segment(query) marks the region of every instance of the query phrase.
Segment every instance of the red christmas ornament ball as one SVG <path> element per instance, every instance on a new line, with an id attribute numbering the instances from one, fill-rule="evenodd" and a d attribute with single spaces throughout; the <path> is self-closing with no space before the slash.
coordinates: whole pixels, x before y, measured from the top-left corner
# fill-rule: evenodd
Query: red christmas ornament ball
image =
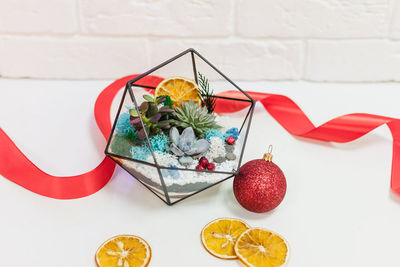
<path id="1" fill-rule="evenodd" d="M 257 159 L 248 162 L 241 167 L 238 174 L 234 179 L 233 186 L 233 192 L 238 202 L 246 209 L 253 212 L 260 213 L 269 211 L 277 207 L 283 199 L 285 195 L 287 186 L 285 177 L 281 169 L 271 161 L 269 161 L 262 159 Z"/>

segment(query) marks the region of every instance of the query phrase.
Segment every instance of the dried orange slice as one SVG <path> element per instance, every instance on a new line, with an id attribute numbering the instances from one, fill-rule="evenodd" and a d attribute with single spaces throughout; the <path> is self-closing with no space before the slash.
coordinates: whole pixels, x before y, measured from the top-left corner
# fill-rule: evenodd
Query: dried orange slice
<path id="1" fill-rule="evenodd" d="M 194 81 L 187 78 L 175 76 L 176 77 L 170 77 L 163 80 L 157 87 L 155 91 L 155 97 L 164 95 L 168 95 L 171 99 L 174 107 L 180 107 L 182 102 L 190 102 L 191 100 L 196 103 L 200 104 L 201 102 L 199 95 L 198 86 Z"/>
<path id="2" fill-rule="evenodd" d="M 96 265 L 99 267 L 143 267 L 148 266 L 151 258 L 151 251 L 150 247 L 146 241 L 139 237 L 131 235 L 118 235 L 107 240 L 100 246 L 96 252 L 95 257 Z"/>
<path id="3" fill-rule="evenodd" d="M 234 250 L 234 246 L 238 237 L 245 231 L 250 228 L 246 223 L 242 221 L 237 219 L 227 218 L 221 218 L 213 221 L 207 224 L 203 229 L 201 233 L 201 240 L 203 245 L 208 252 L 214 256 L 219 258 L 226 259 L 238 259 Z"/>
<path id="4" fill-rule="evenodd" d="M 255 228 L 244 231 L 236 242 L 234 249 L 238 257 L 243 264 L 249 267 L 256 267 L 260 266 L 267 267 L 272 267 L 285 266 L 287 262 L 289 253 L 289 248 L 287 242 L 279 235 L 268 230 L 260 228 Z"/>

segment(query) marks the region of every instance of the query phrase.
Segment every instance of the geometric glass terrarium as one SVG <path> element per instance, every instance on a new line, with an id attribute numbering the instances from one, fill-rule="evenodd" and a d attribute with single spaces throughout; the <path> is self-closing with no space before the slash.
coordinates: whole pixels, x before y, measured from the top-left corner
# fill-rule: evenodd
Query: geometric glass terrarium
<path id="1" fill-rule="evenodd" d="M 126 84 L 118 110 L 106 148 L 105 154 L 118 164 L 168 205 L 174 204 L 236 175 L 240 168 L 255 105 L 254 100 L 195 50 L 190 48 L 131 80 Z M 244 108 L 239 112 L 229 113 L 229 105 L 233 105 L 239 101 Z M 235 91 L 235 98 L 218 95 L 222 91 Z"/>

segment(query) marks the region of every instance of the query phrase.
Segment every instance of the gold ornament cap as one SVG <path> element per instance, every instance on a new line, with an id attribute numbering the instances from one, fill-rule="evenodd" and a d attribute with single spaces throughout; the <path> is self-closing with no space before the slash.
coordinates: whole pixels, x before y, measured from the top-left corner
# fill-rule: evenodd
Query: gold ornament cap
<path id="1" fill-rule="evenodd" d="M 268 152 L 264 154 L 263 159 L 266 161 L 272 162 L 273 157 L 272 152 L 273 146 L 271 145 L 269 145 L 268 150 Z"/>

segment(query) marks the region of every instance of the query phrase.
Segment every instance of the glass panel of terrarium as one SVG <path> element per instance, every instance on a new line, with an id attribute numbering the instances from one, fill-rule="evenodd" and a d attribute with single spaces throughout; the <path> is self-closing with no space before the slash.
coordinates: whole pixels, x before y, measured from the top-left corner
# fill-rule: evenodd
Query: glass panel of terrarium
<path id="1" fill-rule="evenodd" d="M 200 74 L 209 80 L 210 86 L 214 91 L 215 93 L 219 93 L 225 91 L 233 91 L 238 93 L 237 98 L 240 98 L 250 100 L 249 96 L 247 96 L 242 87 L 241 88 L 231 80 L 228 73 L 224 73 L 223 65 L 215 65 L 211 62 L 206 59 L 195 52 L 194 53 L 193 61 L 195 62 L 196 75 L 198 78 Z M 236 66 L 240 68 L 244 66 Z M 230 62 L 231 65 L 235 63 Z"/>
<path id="2" fill-rule="evenodd" d="M 239 140 L 237 144 L 236 143 L 237 154 L 238 158 L 236 167 L 237 171 L 243 163 L 242 161 L 245 151 L 248 140 L 247 136 L 250 130 L 251 122 L 253 115 L 255 104 L 246 109 L 245 109 L 239 112 L 244 115 L 245 111 L 246 113 L 244 120 L 240 129 L 238 139 Z"/>
<path id="3" fill-rule="evenodd" d="M 128 90 L 125 90 L 122 99 L 113 130 L 109 144 L 107 148 L 107 152 L 108 154 L 144 162 L 154 162 L 152 155 L 146 140 L 141 140 L 139 137 L 138 130 L 142 127 L 142 123 L 135 125 L 132 124 L 131 115 L 132 111 L 137 112 L 135 106 L 134 102 Z M 133 90 L 139 106 L 143 101 L 141 95 L 147 92 L 142 88 L 136 88 Z"/>
<path id="4" fill-rule="evenodd" d="M 210 171 L 183 170 L 166 169 L 161 168 L 161 170 L 168 194 L 171 202 L 174 203 L 184 198 L 199 192 L 220 182 L 233 176 L 229 174 L 225 174 L 217 173 Z"/>
<path id="5" fill-rule="evenodd" d="M 221 149 L 210 149 L 214 152 L 209 154 L 209 160 L 213 161 L 216 165 L 216 170 L 223 171 L 230 171 L 235 172 L 239 167 L 239 163 L 246 140 L 246 135 L 248 123 L 251 117 L 252 103 L 250 98 L 235 84 L 216 69 L 219 66 L 213 66 L 195 53 L 194 59 L 198 76 L 199 86 L 203 93 L 203 98 L 208 98 L 204 94 L 206 87 L 215 94 L 215 97 L 210 99 L 216 99 L 214 114 L 216 114 L 218 123 L 222 128 L 207 135 L 207 139 L 211 142 L 211 147 L 220 147 L 221 139 L 225 150 Z M 227 142 L 229 137 L 234 137 L 234 141 Z"/>
<path id="6" fill-rule="evenodd" d="M 110 157 L 116 162 L 124 169 L 128 172 L 135 178 L 163 200 L 168 203 L 167 198 L 165 193 L 163 185 L 162 185 L 158 171 L 156 167 L 150 166 L 143 163 L 137 162 L 131 160 L 113 156 Z"/>
<path id="7" fill-rule="evenodd" d="M 147 79 L 151 76 L 166 78 L 175 77 L 182 77 L 191 80 L 195 83 L 195 78 L 193 68 L 192 53 L 188 51 L 175 58 L 167 63 L 166 65 L 165 62 L 153 68 L 153 70 L 148 72 L 144 77 L 138 79 L 133 82 L 132 90 L 134 93 L 135 98 L 139 106 L 144 101 L 143 95 L 151 96 L 154 92 L 154 88 L 146 87 L 147 91 L 142 91 L 140 95 L 138 90 L 144 89 L 139 86 L 147 83 Z M 152 158 L 148 158 L 149 162 L 165 167 L 173 167 L 184 168 L 188 166 L 181 166 L 176 155 L 167 151 L 170 147 L 169 142 L 169 129 L 163 130 L 164 134 L 162 134 L 158 129 L 154 128 L 148 132 L 150 147 L 153 151 L 156 158 L 156 163 Z M 160 113 L 162 116 L 159 122 L 170 118 L 165 118 L 165 114 Z M 178 87 L 176 92 L 184 94 L 186 92 L 180 92 Z M 193 170 L 195 166 L 193 162 L 192 166 Z"/>
<path id="8" fill-rule="evenodd" d="M 251 102 L 242 102 L 238 100 L 218 98 L 218 94 L 216 97 L 215 114 L 217 118 L 218 125 L 222 127 L 216 131 L 207 131 L 206 135 L 211 145 L 210 150 L 206 155 L 209 161 L 212 161 L 216 166 L 215 171 L 236 172 L 239 167 L 239 162 L 243 152 L 247 138 L 246 134 L 248 130 L 249 121 L 251 117 L 252 109 Z M 233 106 L 240 108 L 240 110 L 231 113 Z"/>
<path id="9" fill-rule="evenodd" d="M 142 160 L 155 165 L 156 164 L 160 166 L 170 167 L 178 165 L 178 160 L 176 156 L 168 152 L 170 146 L 169 133 L 169 128 L 164 128 L 160 125 L 172 117 L 169 112 L 161 112 L 162 108 L 166 108 L 172 112 L 173 109 L 163 104 L 150 103 L 155 99 L 150 89 L 143 87 L 136 85 L 141 83 L 141 79 L 139 79 L 132 88 L 132 93 L 138 106 L 141 107 L 145 102 L 155 110 L 153 116 L 157 114 L 160 116 L 158 121 L 154 122 L 152 121 L 152 117 L 147 113 L 141 114 L 144 115 L 142 120 L 147 127 L 143 127 L 147 134 L 146 138 L 142 140 L 142 146 L 133 148 L 132 153 L 133 157 L 136 159 Z M 138 138 L 141 139 L 140 129 L 138 133 Z M 150 76 L 146 76 L 142 79 L 144 80 Z M 141 156 L 145 152 L 146 157 Z M 139 128 L 143 125 L 141 122 Z M 156 162 L 154 159 L 155 156 Z"/>
<path id="10" fill-rule="evenodd" d="M 117 114 L 114 122 L 113 129 L 106 152 L 113 155 L 125 157 L 132 158 L 131 149 L 135 144 L 134 138 L 135 130 L 130 123 L 129 109 L 134 108 L 133 103 L 128 95 L 127 90 L 124 89 L 124 91 Z"/>
<path id="11" fill-rule="evenodd" d="M 195 80 L 195 75 L 194 77 L 193 72 L 192 55 L 190 51 L 188 51 L 185 53 L 180 54 L 180 56 L 171 61 L 167 64 L 162 63 L 158 66 L 162 65 L 161 67 L 157 68 L 157 65 L 155 68 L 157 69 L 150 73 L 148 74 L 152 75 L 159 76 L 159 77 L 166 78 L 179 76 Z M 164 59 L 167 60 L 170 55 L 166 55 Z M 153 62 L 157 64 L 163 61 L 159 62 Z"/>

